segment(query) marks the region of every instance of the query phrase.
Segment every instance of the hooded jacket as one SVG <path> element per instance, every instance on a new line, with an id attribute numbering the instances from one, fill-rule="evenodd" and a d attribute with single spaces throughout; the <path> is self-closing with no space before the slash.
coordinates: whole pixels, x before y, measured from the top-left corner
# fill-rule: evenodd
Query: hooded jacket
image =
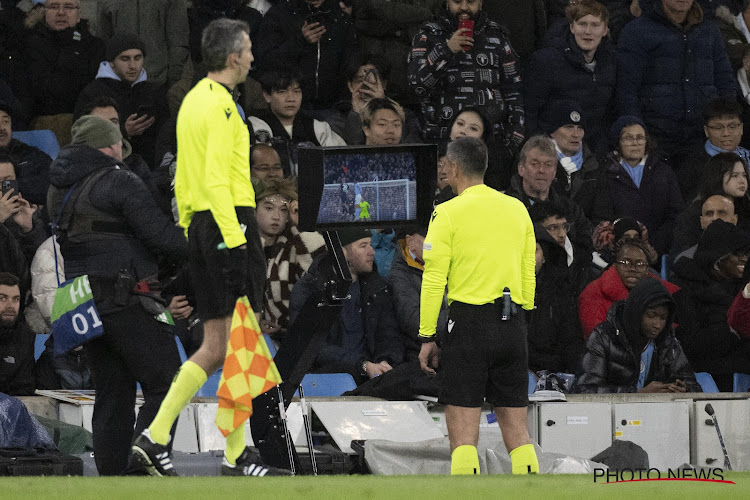
<path id="1" fill-rule="evenodd" d="M 23 55 L 25 60 L 35 106 L 34 115 L 53 115 L 73 112 L 77 97 L 87 84 L 95 77 L 99 63 L 104 59 L 105 46 L 101 39 L 95 37 L 89 32 L 86 20 L 82 20 L 76 27 L 54 32 L 46 23 L 41 23 L 31 30 L 26 37 Z"/>
<path id="2" fill-rule="evenodd" d="M 166 95 L 163 87 L 149 80 L 144 68 L 136 81 L 132 83 L 123 80 L 116 74 L 108 61 L 102 61 L 95 79 L 86 86 L 80 94 L 76 103 L 74 114 L 77 117 L 83 114 L 83 109 L 95 98 L 101 96 L 111 97 L 117 104 L 120 122 L 125 136 L 124 125 L 129 116 L 138 112 L 140 106 L 146 106 L 152 109 L 150 116 L 156 117 L 156 122 L 141 135 L 127 138 L 135 152 L 142 156 L 152 169 L 157 165 L 155 157 L 155 146 L 158 134 L 163 124 L 169 117 L 169 112 Z M 145 56 L 144 61 L 149 59 Z"/>
<path id="3" fill-rule="evenodd" d="M 346 68 L 356 56 L 358 48 L 356 33 L 351 18 L 340 9 L 338 1 L 332 0 L 324 0 L 319 9 L 313 9 L 303 0 L 281 0 L 266 13 L 256 38 L 257 42 L 253 49 L 260 72 L 272 70 L 281 64 L 299 68 L 304 77 L 302 82 L 303 108 L 327 109 L 344 96 L 345 90 L 343 75 Z M 323 24 L 327 30 L 318 43 L 310 44 L 303 36 L 301 30 L 305 20 L 312 15 L 321 16 Z"/>
<path id="4" fill-rule="evenodd" d="M 684 147 L 703 140 L 702 111 L 707 102 L 717 96 L 735 98 L 737 84 L 719 30 L 715 24 L 704 19 L 703 10 L 697 2 L 693 3 L 684 26 L 678 26 L 666 17 L 660 0 L 641 1 L 643 14 L 623 28 L 618 43 L 618 100 L 620 115 L 631 115 L 641 117 L 661 147 L 669 154 L 680 152 Z"/>
<path id="5" fill-rule="evenodd" d="M 648 341 L 641 333 L 641 325 L 643 314 L 649 306 L 660 305 L 667 305 L 669 309 L 666 325 L 654 342 L 654 350 L 649 372 L 646 377 L 644 387 L 653 381 L 670 383 L 678 379 L 685 383 L 686 392 L 703 392 L 696 380 L 694 373 L 674 334 L 673 323 L 675 315 L 675 303 L 667 289 L 654 279 L 645 279 L 635 286 L 627 300 L 615 303 L 609 311 L 605 322 L 597 326 L 588 341 L 582 364 L 583 373 L 576 381 L 574 392 L 585 393 L 636 393 L 641 363 L 641 353 Z"/>
<path id="6" fill-rule="evenodd" d="M 578 297 L 578 309 L 584 338 L 588 339 L 595 327 L 606 320 L 608 311 L 614 302 L 625 300 L 628 296 L 629 291 L 622 282 L 615 266 L 610 266 L 601 276 L 589 284 Z M 659 279 L 672 295 L 681 288 L 676 285 L 658 278 L 651 273 L 650 277 Z"/>
<path id="7" fill-rule="evenodd" d="M 146 45 L 148 57 L 143 61 L 151 81 L 160 85 L 173 84 L 181 78 L 184 66 L 189 58 L 188 38 L 189 32 L 186 0 L 98 0 L 99 29 L 103 38 L 110 39 L 115 33 L 124 32 L 133 33 L 142 39 Z"/>
<path id="8" fill-rule="evenodd" d="M 750 342 L 747 338 L 741 339 L 730 329 L 727 318 L 729 308 L 744 282 L 740 280 L 719 277 L 714 270 L 714 264 L 723 257 L 737 250 L 750 248 L 750 237 L 734 226 L 721 220 L 716 220 L 704 231 L 695 253 L 694 259 L 684 258 L 677 261 L 674 266 L 674 281 L 682 286 L 681 302 L 681 316 L 677 334 L 685 349 L 687 355 L 696 370 L 714 373 L 750 370 Z"/>
<path id="9" fill-rule="evenodd" d="M 86 204 L 87 200 L 80 200 L 75 193 L 81 191 L 84 179 L 107 169 L 91 188 L 88 203 L 95 209 L 107 214 L 110 219 L 117 219 L 117 232 L 121 233 L 116 243 L 102 233 L 112 228 L 102 228 L 102 232 L 93 231 L 81 237 L 85 240 L 77 244 L 65 240 L 64 235 L 59 240 L 62 254 L 65 261 L 65 277 L 69 279 L 86 274 L 101 280 L 114 282 L 120 269 L 130 271 L 137 280 L 155 277 L 157 273 L 157 254 L 171 255 L 180 258 L 187 258 L 187 243 L 182 230 L 161 213 L 147 187 L 139 177 L 119 164 L 116 160 L 95 149 L 81 145 L 69 145 L 62 149 L 50 169 L 50 190 L 47 207 L 51 220 L 57 220 L 63 197 L 78 182 L 65 208 L 65 213 L 72 213 L 74 218 L 80 203 Z"/>
<path id="10" fill-rule="evenodd" d="M 514 153 L 519 150 L 525 136 L 523 99 L 521 93 L 522 87 L 518 57 L 509 42 L 507 30 L 488 18 L 486 14 L 480 11 L 474 20 L 474 43 L 470 52 L 453 53 L 447 46 L 447 41 L 459 27 L 455 16 L 444 9 L 438 17 L 422 26 L 412 42 L 407 76 L 411 87 L 420 99 L 420 120 L 425 140 L 447 139 L 450 133 L 448 126 L 464 107 L 480 107 L 493 125 L 492 135 Z"/>
<path id="11" fill-rule="evenodd" d="M 607 39 L 603 38 L 594 55 L 595 66 L 592 70 L 586 66 L 583 52 L 568 29 L 565 35 L 552 41 L 551 45 L 534 53 L 527 71 L 524 75 L 524 102 L 528 135 L 547 132 L 549 126 L 545 121 L 543 112 L 554 100 L 569 99 L 577 101 L 585 112 L 586 135 L 584 139 L 597 153 L 606 149 L 606 132 L 609 128 L 613 119 L 610 115 L 614 104 L 616 83 L 616 53 L 614 47 Z"/>

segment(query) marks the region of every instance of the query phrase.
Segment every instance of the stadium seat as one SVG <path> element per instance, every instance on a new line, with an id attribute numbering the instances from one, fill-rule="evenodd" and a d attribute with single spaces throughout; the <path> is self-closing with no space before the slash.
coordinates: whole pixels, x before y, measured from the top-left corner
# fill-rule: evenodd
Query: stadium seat
<path id="1" fill-rule="evenodd" d="M 269 335 L 267 334 L 263 334 L 270 353 L 272 357 L 275 357 L 277 350 L 275 345 L 273 341 Z"/>
<path id="2" fill-rule="evenodd" d="M 220 380 L 222 373 L 222 369 L 220 369 L 210 376 L 201 388 L 197 391 L 196 396 L 203 397 L 215 397 L 218 390 Z"/>
<path id="3" fill-rule="evenodd" d="M 716 393 L 720 392 L 713 378 L 709 373 L 705 372 L 696 372 L 695 375 L 697 381 L 701 387 L 704 393 Z"/>
<path id="4" fill-rule="evenodd" d="M 50 336 L 50 334 L 36 334 L 35 337 L 35 344 L 34 357 L 37 361 L 41 355 L 44 351 L 46 347 L 45 344 L 47 340 Z"/>
<path id="5" fill-rule="evenodd" d="M 306 374 L 302 381 L 302 386 L 306 397 L 311 396 L 323 397 L 328 396 L 339 396 L 345 392 L 352 390 L 356 388 L 356 383 L 351 375 L 347 373 L 317 373 L 315 374 Z"/>
<path id="6" fill-rule="evenodd" d="M 667 255 L 665 254 L 666 255 L 662 255 L 661 262 L 661 276 L 662 280 L 667 280 L 668 273 L 667 264 Z"/>
<path id="7" fill-rule="evenodd" d="M 532 394 L 535 392 L 536 386 L 536 378 L 534 374 L 530 371 L 528 371 L 528 394 Z"/>
<path id="8" fill-rule="evenodd" d="M 733 392 L 738 393 L 743 393 L 750 392 L 750 375 L 742 373 L 734 373 L 734 379 Z"/>
<path id="9" fill-rule="evenodd" d="M 60 150 L 60 147 L 57 139 L 53 131 L 49 130 L 32 130 L 28 131 L 16 131 L 12 133 L 12 137 L 24 143 L 38 148 L 55 160 Z"/>

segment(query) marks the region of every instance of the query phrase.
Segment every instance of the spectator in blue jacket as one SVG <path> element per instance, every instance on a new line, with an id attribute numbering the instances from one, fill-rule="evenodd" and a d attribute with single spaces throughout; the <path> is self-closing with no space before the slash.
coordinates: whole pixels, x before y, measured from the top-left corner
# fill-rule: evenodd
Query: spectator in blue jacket
<path id="1" fill-rule="evenodd" d="M 715 96 L 735 97 L 736 81 L 718 28 L 714 23 L 704 20 L 704 11 L 698 3 L 681 0 L 642 0 L 643 15 L 623 28 L 618 44 L 618 99 L 621 115 L 639 116 L 661 147 L 670 157 L 703 141 L 701 114 L 706 103 Z"/>

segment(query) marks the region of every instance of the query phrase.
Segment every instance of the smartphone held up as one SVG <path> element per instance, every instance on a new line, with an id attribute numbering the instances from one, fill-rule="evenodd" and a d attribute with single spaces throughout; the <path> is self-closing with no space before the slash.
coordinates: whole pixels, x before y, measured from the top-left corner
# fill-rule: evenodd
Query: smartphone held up
<path id="1" fill-rule="evenodd" d="M 464 32 L 463 35 L 473 38 L 474 25 L 474 21 L 471 19 L 459 19 L 458 29 L 460 30 L 464 29 L 470 32 Z M 469 52 L 471 49 L 471 45 L 462 45 L 464 52 Z"/>

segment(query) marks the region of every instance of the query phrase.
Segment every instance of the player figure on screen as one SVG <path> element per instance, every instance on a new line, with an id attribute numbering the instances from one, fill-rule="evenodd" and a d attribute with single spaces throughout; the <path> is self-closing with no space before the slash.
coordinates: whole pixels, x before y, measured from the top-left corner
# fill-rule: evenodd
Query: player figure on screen
<path id="1" fill-rule="evenodd" d="M 359 204 L 359 219 L 362 220 L 369 220 L 370 218 L 369 211 L 370 205 L 368 201 L 362 200 Z"/>

